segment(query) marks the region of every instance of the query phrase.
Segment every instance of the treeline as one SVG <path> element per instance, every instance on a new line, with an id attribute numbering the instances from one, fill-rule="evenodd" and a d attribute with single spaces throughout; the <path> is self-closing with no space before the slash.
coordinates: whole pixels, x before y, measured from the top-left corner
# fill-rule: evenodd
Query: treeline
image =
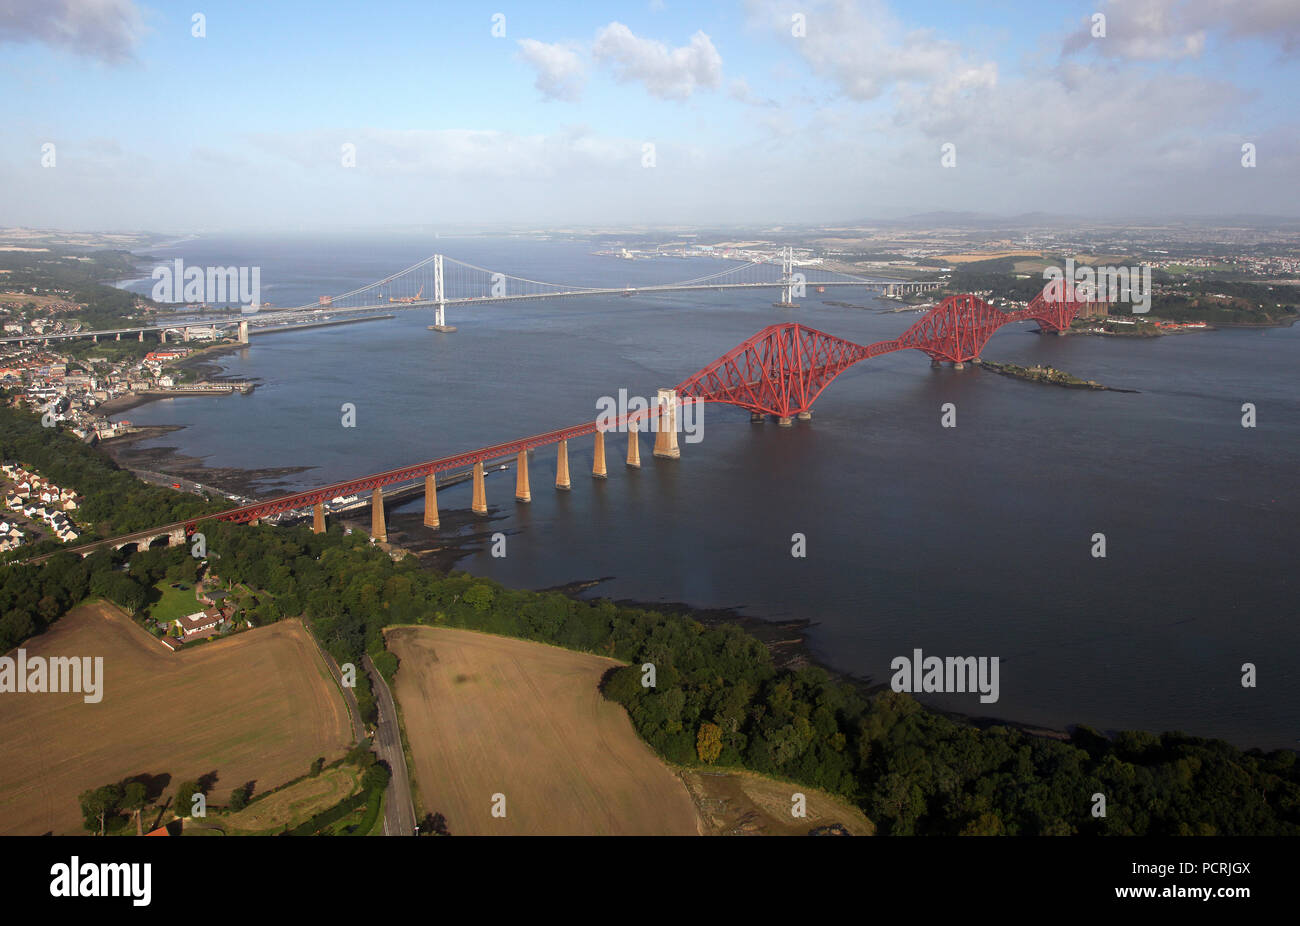
<path id="1" fill-rule="evenodd" d="M 88 598 L 103 598 L 116 604 L 135 618 L 148 607 L 156 596 L 155 584 L 163 579 L 194 584 L 199 563 L 191 556 L 186 546 L 143 551 L 132 555 L 103 549 L 84 559 L 74 553 L 58 553 L 43 565 L 14 564 L 0 568 L 0 653 L 7 652 L 28 638 L 45 630 L 72 607 Z"/>
<path id="2" fill-rule="evenodd" d="M 1023 277 L 1014 272 L 1015 265 L 1020 258 L 1006 257 L 955 265 L 945 290 L 952 293 L 963 293 L 988 291 L 996 298 L 1029 301 L 1042 291 L 1046 283 L 1041 273 L 1031 273 Z"/>
<path id="3" fill-rule="evenodd" d="M 133 820 L 141 830 L 142 812 L 153 807 L 163 795 L 170 775 L 144 775 L 86 790 L 77 797 L 85 830 L 101 835 L 123 833 Z M 352 748 L 340 762 L 355 766 L 361 771 L 360 790 L 291 829 L 286 825 L 279 835 L 312 835 L 321 833 L 365 804 L 366 810 L 358 822 L 346 828 L 346 835 L 367 835 L 376 823 L 390 775 L 388 767 L 379 761 L 368 745 L 361 744 Z M 169 805 L 177 818 L 190 817 L 195 806 L 194 796 L 204 794 L 205 819 L 209 818 L 213 828 L 220 829 L 225 821 L 223 813 L 234 814 L 289 785 L 255 796 L 252 781 L 234 788 L 224 808 L 208 806 L 206 798 L 215 785 L 217 774 L 211 773 L 200 778 L 182 781 L 177 787 L 174 799 Z M 318 777 L 324 769 L 324 758 L 313 761 L 308 777 Z"/>
<path id="4" fill-rule="evenodd" d="M 1153 299 L 1152 314 L 1175 321 L 1205 321 L 1212 324 L 1272 324 L 1295 320 L 1298 309 L 1294 287 L 1260 283 L 1214 280 L 1202 281 L 1190 281 L 1178 286 L 1178 291 L 1162 293 Z M 1212 297 L 1226 296 L 1234 300 L 1230 303 Z"/>
<path id="5" fill-rule="evenodd" d="M 114 536 L 217 512 L 230 506 L 221 502 L 210 502 L 191 494 L 146 484 L 120 468 L 105 454 L 57 427 L 43 427 L 38 415 L 24 409 L 0 406 L 0 458 L 21 462 L 62 488 L 69 488 L 84 496 L 83 504 L 70 516 L 78 525 L 102 536 Z M 38 551 L 20 548 L 22 556 Z M 83 536 L 82 543 L 95 539 Z"/>
<path id="6" fill-rule="evenodd" d="M 474 629 L 607 655 L 632 663 L 607 677 L 605 695 L 627 707 L 638 732 L 670 762 L 747 768 L 838 794 L 858 804 L 885 834 L 1300 834 L 1300 771 L 1293 751 L 1243 752 L 1228 744 L 1179 734 L 1124 733 L 1111 740 L 1083 727 L 1067 742 L 1032 736 L 1002 725 L 984 729 L 925 710 L 910 697 L 889 692 L 868 695 L 818 669 L 779 670 L 762 644 L 735 625 L 709 627 L 680 616 L 507 588 L 484 578 L 427 572 L 412 557 L 396 562 L 358 535 L 344 536 L 336 526 L 329 533 L 213 524 L 204 526 L 221 575 L 271 591 L 285 615 L 301 611 L 324 646 L 340 663 L 383 654 L 383 626 L 411 623 Z M 645 663 L 655 665 L 655 686 L 642 687 Z M 1096 793 L 1105 796 L 1106 816 L 1093 816 Z"/>
<path id="7" fill-rule="evenodd" d="M 42 295 L 49 295 L 49 290 L 69 291 L 68 301 L 77 303 L 85 307 L 75 310 L 56 313 L 54 317 L 74 317 L 93 328 L 110 328 L 135 312 L 134 304 L 138 296 L 105 283 L 136 274 L 136 260 L 129 252 L 120 250 L 55 248 L 48 252 L 0 252 L 0 269 L 9 271 L 4 275 L 6 289 L 11 291 L 30 292 L 35 288 Z"/>
<path id="8" fill-rule="evenodd" d="M 223 577 L 271 592 L 276 606 L 264 619 L 299 613 L 335 660 L 357 664 L 365 652 L 389 675 L 396 661 L 383 645 L 383 626 L 406 623 L 466 628 L 544 642 L 618 658 L 632 664 L 609 673 L 604 694 L 626 707 L 639 734 L 672 763 L 749 769 L 841 795 L 861 807 L 883 834 L 1300 834 L 1300 771 L 1294 751 L 1244 752 L 1226 743 L 1177 734 L 1121 733 L 1112 740 L 1082 727 L 1067 741 L 1036 737 L 1002 725 L 984 729 L 924 709 L 910 697 L 889 692 L 867 694 L 814 668 L 791 671 L 776 669 L 765 646 L 735 625 L 709 627 L 680 616 L 509 588 L 464 574 L 428 573 L 412 557 L 397 563 L 358 534 L 313 534 L 306 528 L 241 527 L 204 521 L 213 566 Z M 102 595 L 130 609 L 146 603 L 150 585 L 191 559 L 183 547 L 137 553 L 123 573 L 108 552 L 82 560 L 71 554 L 53 558 L 46 567 L 15 566 L 0 571 L 0 646 L 7 650 L 86 596 Z M 375 712 L 366 674 L 358 671 L 356 695 L 371 720 Z M 1097 794 L 1105 796 L 1106 816 L 1093 816 Z M 643 687 L 646 663 L 654 665 L 654 687 Z"/>

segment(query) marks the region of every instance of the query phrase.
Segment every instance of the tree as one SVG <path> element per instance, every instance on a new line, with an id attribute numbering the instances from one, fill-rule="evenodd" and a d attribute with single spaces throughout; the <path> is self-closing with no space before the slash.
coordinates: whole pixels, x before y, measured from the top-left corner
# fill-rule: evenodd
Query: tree
<path id="1" fill-rule="evenodd" d="M 714 723 L 704 723 L 699 727 L 696 746 L 696 750 L 700 760 L 708 764 L 713 764 L 721 753 L 722 749 L 722 729 Z"/>
<path id="2" fill-rule="evenodd" d="M 372 662 L 383 678 L 390 681 L 398 668 L 398 660 L 395 654 L 386 650 L 372 656 Z"/>
<path id="3" fill-rule="evenodd" d="M 116 783 L 85 791 L 78 797 L 83 814 L 85 829 L 93 831 L 97 829 L 99 835 L 104 836 L 106 819 L 116 813 L 123 800 L 124 795 L 122 787 Z"/>
<path id="4" fill-rule="evenodd" d="M 320 775 L 323 769 L 324 763 L 324 757 L 319 757 L 311 762 L 310 773 L 310 777 L 316 777 Z"/>
<path id="5" fill-rule="evenodd" d="M 484 612 L 488 610 L 495 596 L 494 590 L 489 586 L 482 584 L 476 584 L 464 593 L 463 600 L 478 612 Z"/>
<path id="6" fill-rule="evenodd" d="M 244 809 L 247 805 L 249 797 L 247 786 L 234 789 L 231 794 L 230 803 L 231 810 L 238 811 Z"/>
<path id="7" fill-rule="evenodd" d="M 138 781 L 132 781 L 125 785 L 122 806 L 134 814 L 137 824 L 137 835 L 142 835 L 142 811 L 148 800 L 147 790 L 144 784 Z"/>
<path id="8" fill-rule="evenodd" d="M 999 815 L 992 813 L 983 813 L 977 818 L 969 822 L 962 830 L 960 835 L 967 836 L 998 836 L 1005 835 L 1003 825 Z"/>
<path id="9" fill-rule="evenodd" d="M 363 774 L 362 779 L 362 786 L 367 790 L 383 790 L 387 785 L 389 778 L 389 774 L 388 770 L 384 765 L 377 763 L 367 768 Z"/>
<path id="10" fill-rule="evenodd" d="M 180 817 L 189 817 L 193 804 L 193 796 L 201 791 L 197 781 L 190 780 L 182 783 L 178 788 L 176 800 L 176 814 Z"/>

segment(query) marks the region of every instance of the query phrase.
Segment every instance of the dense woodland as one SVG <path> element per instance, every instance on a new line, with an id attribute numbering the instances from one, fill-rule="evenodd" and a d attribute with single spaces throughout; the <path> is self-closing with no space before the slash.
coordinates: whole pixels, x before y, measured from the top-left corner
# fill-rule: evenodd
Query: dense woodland
<path id="1" fill-rule="evenodd" d="M 1215 280 L 1193 281 L 1181 285 L 1178 292 L 1167 292 L 1154 297 L 1151 310 L 1152 314 L 1175 321 L 1205 321 L 1211 324 L 1228 325 L 1263 325 L 1293 322 L 1297 317 L 1296 290 L 1292 286 Z"/>
<path id="2" fill-rule="evenodd" d="M 20 462 L 61 487 L 70 488 L 85 497 L 81 507 L 70 515 L 78 525 L 102 536 L 112 536 L 212 513 L 230 506 L 228 502 L 211 502 L 198 497 L 143 483 L 127 471 L 121 469 L 103 453 L 57 427 L 47 428 L 42 426 L 39 416 L 24 409 L 0 406 L 0 455 L 4 460 Z M 23 557 L 57 548 L 57 543 L 12 550 L 13 555 Z M 93 536 L 84 536 L 83 541 L 93 540 Z"/>
<path id="3" fill-rule="evenodd" d="M 52 247 L 49 252 L 0 252 L 0 270 L 5 270 L 4 285 L 5 291 L 47 294 L 52 290 L 71 292 L 70 301 L 85 307 L 74 311 L 58 313 L 53 317 L 77 318 L 92 328 L 112 328 L 134 313 L 135 294 L 106 284 L 111 281 L 131 276 L 136 272 L 137 261 L 129 252 L 116 250 Z"/>
<path id="4" fill-rule="evenodd" d="M 1265 325 L 1293 322 L 1300 311 L 1294 287 L 1254 282 L 1188 279 L 1155 271 L 1152 276 L 1153 284 L 1167 286 L 1172 290 L 1153 295 L 1150 315 L 1178 322 L 1199 321 L 1224 325 Z M 991 292 L 994 297 L 1028 301 L 1041 292 L 1046 284 L 1040 272 L 1017 276 L 1013 269 L 1018 259 L 1007 257 L 963 264 L 954 269 L 945 290 L 950 293 Z"/>

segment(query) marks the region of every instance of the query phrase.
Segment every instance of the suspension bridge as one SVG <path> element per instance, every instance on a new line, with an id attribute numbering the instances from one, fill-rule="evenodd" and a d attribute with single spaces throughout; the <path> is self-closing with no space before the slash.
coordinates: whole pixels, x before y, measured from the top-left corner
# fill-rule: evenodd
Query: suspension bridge
<path id="1" fill-rule="evenodd" d="M 929 290 L 941 285 L 936 281 L 876 280 L 795 262 L 792 248 L 786 247 L 775 257 L 752 260 L 694 278 L 667 283 L 629 284 L 601 287 L 539 281 L 486 268 L 437 254 L 389 277 L 336 296 L 321 296 L 315 305 L 299 307 L 293 311 L 328 308 L 334 311 L 371 311 L 401 307 L 434 307 L 436 328 L 446 328 L 446 307 L 582 296 L 626 296 L 709 290 L 734 290 L 774 288 L 781 290 L 779 305 L 793 305 L 793 299 L 803 296 L 807 288 L 857 286 L 892 294 Z"/>
<path id="2" fill-rule="evenodd" d="M 337 295 L 320 295 L 316 302 L 294 307 L 265 309 L 246 314 L 195 315 L 182 321 L 153 320 L 141 325 L 98 330 L 0 337 L 0 343 L 47 342 L 60 340 L 137 335 L 142 342 L 146 332 L 156 333 L 165 343 L 168 331 L 187 340 L 192 329 L 237 327 L 239 340 L 246 343 L 249 335 L 303 323 L 320 314 L 333 316 L 427 308 L 434 309 L 434 330 L 455 331 L 446 321 L 446 309 L 497 303 L 570 298 L 584 296 L 638 296 L 709 290 L 780 290 L 777 306 L 790 307 L 811 288 L 858 287 L 891 295 L 935 289 L 941 282 L 874 279 L 797 263 L 789 246 L 777 255 L 748 261 L 694 278 L 666 283 L 624 283 L 608 287 L 539 281 L 436 254 L 387 277 Z M 209 273 L 224 268 L 207 268 Z"/>
<path id="3" fill-rule="evenodd" d="M 775 417 L 779 426 L 791 427 L 795 418 L 808 420 L 817 397 L 836 377 L 859 362 L 896 351 L 917 350 L 928 356 L 934 366 L 947 362 L 958 368 L 978 359 L 985 344 L 1004 324 L 1035 322 L 1041 332 L 1063 334 L 1089 299 L 1070 287 L 1052 283 L 1020 312 L 1005 312 L 970 294 L 947 297 L 897 338 L 861 345 L 791 321 L 767 326 L 674 387 L 659 389 L 655 404 L 608 419 L 599 419 L 249 504 L 213 515 L 210 520 L 254 524 L 266 518 L 311 515 L 316 532 L 325 531 L 326 505 L 371 494 L 371 537 L 380 542 L 387 541 L 384 488 L 404 486 L 404 494 L 424 480 L 424 526 L 438 529 L 437 476 L 472 468 L 472 511 L 483 516 L 488 512 L 484 479 L 486 463 L 515 456 L 516 501 L 530 502 L 529 453 L 544 446 L 557 446 L 555 488 L 571 489 L 568 442 L 593 435 L 592 477 L 607 478 L 605 435 L 610 432 L 627 433 L 627 467 L 640 467 L 640 430 L 655 434 L 653 456 L 676 459 L 681 454 L 677 441 L 678 412 L 683 402 L 728 404 L 748 410 L 754 423 Z M 70 549 L 85 556 L 102 547 L 142 549 L 160 541 L 180 543 L 198 527 L 196 521 L 174 523 Z"/>

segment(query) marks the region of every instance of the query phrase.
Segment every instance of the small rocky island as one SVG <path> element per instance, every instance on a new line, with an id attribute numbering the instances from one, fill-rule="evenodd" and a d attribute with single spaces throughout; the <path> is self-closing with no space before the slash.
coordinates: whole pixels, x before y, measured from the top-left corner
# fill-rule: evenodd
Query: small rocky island
<path id="1" fill-rule="evenodd" d="M 1003 375 L 1010 376 L 1034 382 L 1056 385 L 1068 388 L 1075 388 L 1134 393 L 1139 390 L 1113 388 L 1092 380 L 1082 380 L 1066 372 L 1050 367 L 1039 365 L 1025 367 L 1014 364 L 987 360 L 983 360 L 978 364 L 982 368 Z"/>

